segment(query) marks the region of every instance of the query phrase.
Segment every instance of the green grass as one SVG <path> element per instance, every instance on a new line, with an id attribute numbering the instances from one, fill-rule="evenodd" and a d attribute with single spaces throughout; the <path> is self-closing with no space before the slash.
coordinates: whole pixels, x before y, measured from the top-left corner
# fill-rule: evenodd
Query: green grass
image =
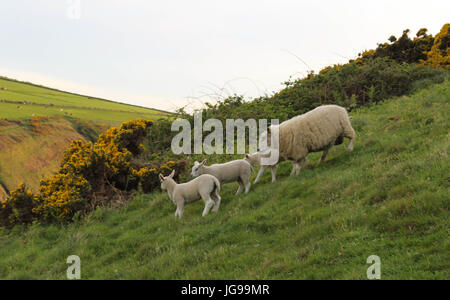
<path id="1" fill-rule="evenodd" d="M 279 169 L 277 183 L 270 183 L 270 173 L 246 195 L 234 197 L 235 184 L 223 186 L 222 205 L 219 213 L 201 217 L 203 206 L 200 202 L 187 206 L 182 221 L 174 218 L 175 208 L 165 193 L 138 196 L 125 208 L 118 210 L 99 208 L 86 218 L 65 226 L 56 225 L 46 226 L 36 224 L 28 228 L 16 227 L 10 232 L 0 232 L 0 279 L 65 279 L 67 266 L 66 259 L 69 255 L 78 255 L 81 259 L 81 274 L 83 279 L 366 279 L 367 257 L 377 254 L 381 259 L 382 279 L 448 279 L 450 274 L 449 205 L 449 118 L 450 82 L 446 81 L 410 96 L 389 100 L 382 104 L 352 112 L 352 123 L 357 133 L 357 138 L 354 152 L 349 154 L 344 146 L 333 147 L 326 162 L 315 168 L 303 169 L 299 177 L 289 177 L 290 163 L 283 163 Z M 317 153 L 309 157 L 310 163 L 316 163 L 321 154 Z"/>
<path id="2" fill-rule="evenodd" d="M 33 116 L 70 116 L 77 119 L 91 121 L 97 123 L 105 123 L 109 125 L 115 125 L 132 119 L 143 118 L 155 120 L 169 115 L 170 114 L 162 111 L 95 98 L 74 94 L 21 82 L 0 78 L 0 100 L 4 100 L 0 105 L 0 118 L 29 118 Z M 22 104 L 25 102 L 29 104 Z"/>

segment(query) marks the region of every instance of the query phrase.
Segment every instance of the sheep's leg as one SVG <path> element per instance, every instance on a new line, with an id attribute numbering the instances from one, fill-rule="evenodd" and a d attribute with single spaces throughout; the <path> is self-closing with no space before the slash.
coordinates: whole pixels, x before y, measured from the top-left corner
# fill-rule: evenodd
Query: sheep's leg
<path id="1" fill-rule="evenodd" d="M 354 147 L 354 138 L 352 138 L 349 144 L 348 148 L 348 152 L 352 152 Z"/>
<path id="2" fill-rule="evenodd" d="M 184 211 L 184 203 L 180 202 L 177 205 L 177 209 L 175 213 L 175 217 L 177 217 L 181 219 Z"/>
<path id="3" fill-rule="evenodd" d="M 220 206 L 221 200 L 221 198 L 217 191 L 216 192 L 212 192 L 214 193 L 210 196 L 214 199 L 215 203 L 214 206 L 212 210 L 214 212 L 218 212 Z"/>
<path id="4" fill-rule="evenodd" d="M 242 180 L 245 187 L 245 194 L 247 194 L 249 192 L 251 185 L 249 178 L 245 178 L 245 180 L 240 179 Z"/>
<path id="5" fill-rule="evenodd" d="M 276 180 L 277 165 L 275 165 L 271 167 L 272 178 L 272 182 L 275 182 Z"/>
<path id="6" fill-rule="evenodd" d="M 320 159 L 317 165 L 318 166 L 323 162 L 325 161 L 327 154 L 328 154 L 329 148 L 328 148 L 324 150 Z"/>
<path id="7" fill-rule="evenodd" d="M 299 175 L 300 172 L 302 167 L 305 165 L 306 159 L 302 159 L 301 161 L 297 162 L 296 161 L 295 168 L 295 175 Z"/>
<path id="8" fill-rule="evenodd" d="M 239 185 L 239 187 L 236 193 L 235 194 L 236 196 L 240 194 L 244 189 L 244 185 L 241 179 L 239 178 L 237 181 Z"/>
<path id="9" fill-rule="evenodd" d="M 354 147 L 355 136 L 356 136 L 354 129 L 351 126 L 350 122 L 347 123 L 350 123 L 346 125 L 344 129 L 344 137 L 346 137 L 350 139 L 350 142 L 348 146 L 348 152 L 352 152 Z"/>
<path id="10" fill-rule="evenodd" d="M 258 173 L 256 178 L 254 182 L 254 184 L 258 183 L 260 179 L 260 178 L 268 167 L 269 166 L 261 166 Z"/>
<path id="11" fill-rule="evenodd" d="M 291 170 L 290 176 L 296 175 L 297 174 L 297 170 L 299 167 L 298 162 L 293 162 L 292 172 Z"/>
<path id="12" fill-rule="evenodd" d="M 202 214 L 203 217 L 206 216 L 214 205 L 214 202 L 208 194 L 208 196 L 206 200 L 204 198 L 205 202 L 205 207 Z"/>

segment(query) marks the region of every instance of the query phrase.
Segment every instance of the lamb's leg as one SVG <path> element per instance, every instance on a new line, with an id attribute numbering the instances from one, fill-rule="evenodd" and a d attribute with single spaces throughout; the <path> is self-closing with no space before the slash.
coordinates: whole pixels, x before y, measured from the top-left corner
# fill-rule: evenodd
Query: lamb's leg
<path id="1" fill-rule="evenodd" d="M 258 173 L 256 178 L 254 182 L 254 184 L 258 183 L 260 179 L 260 178 L 268 167 L 269 166 L 261 166 Z"/>
<path id="2" fill-rule="evenodd" d="M 205 207 L 202 214 L 203 217 L 206 216 L 214 205 L 215 204 L 214 202 L 209 195 L 208 195 L 207 199 L 204 199 L 205 203 Z"/>
<path id="3" fill-rule="evenodd" d="M 239 185 L 239 187 L 236 193 L 235 194 L 236 196 L 240 194 L 244 189 L 244 185 L 240 179 L 237 181 Z"/>
<path id="4" fill-rule="evenodd" d="M 218 212 L 220 206 L 221 200 L 221 198 L 219 194 L 216 189 L 216 191 L 210 196 L 213 198 L 213 199 L 215 203 L 213 208 L 212 211 L 214 212 Z"/>
<path id="5" fill-rule="evenodd" d="M 324 162 L 328 153 L 329 149 L 330 148 L 324 150 L 320 159 L 317 165 L 318 166 L 323 162 Z"/>
<path id="6" fill-rule="evenodd" d="M 180 202 L 177 205 L 177 209 L 175 213 L 175 217 L 177 217 L 181 219 L 184 211 L 184 203 Z"/>
<path id="7" fill-rule="evenodd" d="M 272 178 L 272 182 L 275 182 L 276 180 L 277 165 L 275 165 L 271 167 Z"/>
<path id="8" fill-rule="evenodd" d="M 245 194 L 247 194 L 249 192 L 251 185 L 249 176 L 243 179 L 241 177 L 241 181 L 242 180 L 245 187 Z"/>

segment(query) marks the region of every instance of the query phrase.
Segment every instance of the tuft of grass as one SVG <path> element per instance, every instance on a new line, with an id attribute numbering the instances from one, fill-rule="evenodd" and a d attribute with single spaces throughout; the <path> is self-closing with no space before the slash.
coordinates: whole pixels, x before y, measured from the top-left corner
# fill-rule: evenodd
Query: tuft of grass
<path id="1" fill-rule="evenodd" d="M 270 183 L 270 174 L 265 174 L 260 183 L 253 186 L 249 194 L 233 197 L 237 184 L 224 185 L 220 213 L 201 218 L 202 204 L 196 203 L 186 207 L 183 219 L 177 221 L 173 215 L 175 208 L 164 192 L 138 196 L 126 207 L 119 210 L 100 208 L 86 218 L 69 225 L 34 225 L 28 228 L 17 226 L 11 231 L 0 230 L 0 279 L 66 279 L 66 257 L 77 254 L 81 259 L 81 275 L 83 279 L 366 279 L 366 258 L 377 254 L 381 260 L 381 279 L 449 279 L 450 258 L 449 221 L 449 117 L 450 81 L 441 84 L 432 86 L 411 96 L 398 98 L 352 112 L 352 122 L 357 133 L 356 145 L 353 153 L 347 153 L 345 145 L 332 148 L 326 162 L 317 167 L 303 169 L 299 177 L 289 177 L 290 163 L 280 165 L 277 183 Z M 319 152 L 309 156 L 309 161 L 315 163 L 320 157 Z"/>

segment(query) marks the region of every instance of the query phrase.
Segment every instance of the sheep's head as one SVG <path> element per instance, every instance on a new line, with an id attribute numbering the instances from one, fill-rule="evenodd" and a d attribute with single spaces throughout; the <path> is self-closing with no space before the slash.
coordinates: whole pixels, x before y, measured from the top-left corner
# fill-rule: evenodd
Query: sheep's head
<path id="1" fill-rule="evenodd" d="M 194 166 L 192 168 L 191 176 L 194 177 L 196 177 L 202 174 L 202 169 L 205 164 L 206 164 L 207 160 L 205 159 L 200 163 L 197 161 L 194 162 Z"/>
<path id="2" fill-rule="evenodd" d="M 169 176 L 165 177 L 161 174 L 159 174 L 159 178 L 161 182 L 161 188 L 162 190 L 166 190 L 167 188 L 167 181 L 170 179 L 172 179 L 172 181 L 175 174 L 175 170 L 173 170 L 171 174 Z"/>

